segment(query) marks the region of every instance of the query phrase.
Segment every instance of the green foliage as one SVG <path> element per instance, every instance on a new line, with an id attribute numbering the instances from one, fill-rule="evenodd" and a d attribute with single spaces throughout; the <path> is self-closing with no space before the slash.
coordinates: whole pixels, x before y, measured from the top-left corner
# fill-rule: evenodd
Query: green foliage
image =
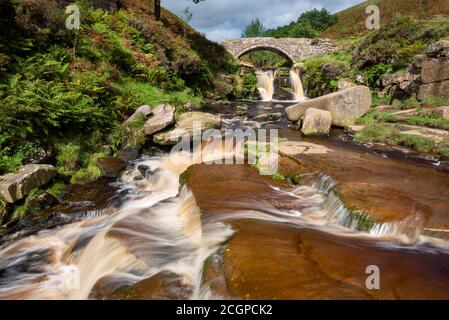
<path id="1" fill-rule="evenodd" d="M 75 173 L 72 177 L 70 181 L 73 184 L 86 184 L 91 183 L 98 179 L 101 175 L 101 170 L 96 166 L 90 166 L 88 167 L 80 170 Z"/>
<path id="2" fill-rule="evenodd" d="M 319 37 L 321 33 L 329 27 L 337 23 L 339 19 L 334 15 L 330 14 L 326 9 L 316 10 L 318 9 L 313 9 L 313 10 L 305 12 L 300 16 L 296 22 L 294 21 L 287 25 L 265 31 L 263 34 L 265 36 L 269 36 L 278 38 L 289 37 L 298 38 L 302 37 L 309 38 L 314 38 Z"/>
<path id="3" fill-rule="evenodd" d="M 382 76 L 388 73 L 392 72 L 392 66 L 390 65 L 381 63 L 368 68 L 364 71 L 364 74 L 367 80 L 370 87 L 375 87 L 376 85 L 377 80 Z"/>
<path id="4" fill-rule="evenodd" d="M 331 14 L 327 9 L 323 8 L 321 10 L 315 9 L 308 11 L 304 12 L 298 19 L 297 23 L 309 22 L 313 28 L 318 31 L 323 31 L 330 27 L 334 25 L 338 22 L 338 17 Z"/>
<path id="5" fill-rule="evenodd" d="M 443 147 L 440 151 L 440 153 L 444 156 L 449 158 L 449 147 Z"/>
<path id="6" fill-rule="evenodd" d="M 371 142 L 386 143 L 390 145 L 396 145 L 410 148 L 419 152 L 426 153 L 439 152 L 439 149 L 432 140 L 426 138 L 418 135 L 402 134 L 398 130 L 375 124 L 372 124 L 367 126 L 360 132 L 355 135 L 355 140 L 359 142 Z"/>
<path id="7" fill-rule="evenodd" d="M 274 174 L 273 173 L 272 177 L 274 180 L 281 181 L 286 181 L 286 177 L 281 174 L 278 172 Z"/>
<path id="8" fill-rule="evenodd" d="M 245 73 L 241 79 L 241 86 L 236 86 L 236 89 L 235 89 L 233 94 L 234 98 L 241 99 L 248 98 L 252 96 L 257 90 L 257 79 L 254 73 Z"/>
<path id="9" fill-rule="evenodd" d="M 200 91 L 213 90 L 212 80 L 215 73 L 233 73 L 238 70 L 230 54 L 226 50 L 189 28 L 184 29 L 182 36 L 176 27 L 164 25 L 127 10 L 109 11 L 92 8 L 91 1 L 78 1 L 82 8 L 82 23 L 79 32 L 68 31 L 64 26 L 64 13 L 55 1 L 15 1 L 5 0 L 0 3 L 0 96 L 0 173 L 13 172 L 33 156 L 34 149 L 39 146 L 57 150 L 56 160 L 59 171 L 70 176 L 80 169 L 87 169 L 86 158 L 105 144 L 110 143 L 114 152 L 129 143 L 134 144 L 142 141 L 142 137 L 137 134 L 128 132 L 122 123 L 137 108 L 144 104 L 154 105 L 164 102 L 174 104 L 179 112 L 185 111 L 185 105 L 191 102 L 195 108 L 201 104 Z M 174 24 L 179 25 L 179 20 L 173 19 Z"/>
<path id="10" fill-rule="evenodd" d="M 447 27 L 448 17 L 438 17 L 434 19 L 426 20 L 417 20 L 409 16 L 405 16 L 397 15 L 394 19 L 390 19 L 387 23 L 381 25 L 381 29 L 377 31 L 372 32 L 362 40 L 355 52 L 355 63 L 358 68 L 362 70 L 373 66 L 382 64 L 391 66 L 392 71 L 400 70 L 408 66 L 413 60 L 416 55 L 424 53 L 428 45 L 437 41 L 443 37 L 449 35 L 449 28 Z"/>
<path id="11" fill-rule="evenodd" d="M 63 191 L 66 187 L 66 185 L 62 183 L 55 183 L 49 188 L 45 191 L 47 192 L 53 196 L 58 199 L 60 199 Z"/>
<path id="12" fill-rule="evenodd" d="M 68 175 L 69 176 L 76 172 L 77 168 L 80 166 L 81 156 L 81 146 L 74 144 L 71 143 L 67 144 L 63 144 L 57 145 L 57 166 L 58 172 L 64 175 Z"/>
<path id="13" fill-rule="evenodd" d="M 244 38 L 259 37 L 263 36 L 266 30 L 266 29 L 262 23 L 257 17 L 256 19 L 251 21 L 245 28 L 242 33 L 242 37 Z"/>
<path id="14" fill-rule="evenodd" d="M 329 54 L 308 59 L 301 61 L 302 68 L 304 72 L 302 76 L 305 88 L 307 88 L 307 95 L 310 97 L 315 97 L 335 91 L 337 82 L 340 77 L 345 77 L 346 73 L 349 69 L 351 58 L 350 54 L 342 50 L 338 50 Z M 341 68 L 343 72 L 341 75 L 336 78 L 329 78 L 323 73 L 322 66 L 325 63 L 331 63 Z"/>
<path id="15" fill-rule="evenodd" d="M 416 116 L 409 118 L 405 119 L 404 121 L 411 124 L 419 126 L 423 126 L 433 128 L 447 130 L 449 130 L 449 120 L 440 118 L 431 115 L 429 116 Z"/>

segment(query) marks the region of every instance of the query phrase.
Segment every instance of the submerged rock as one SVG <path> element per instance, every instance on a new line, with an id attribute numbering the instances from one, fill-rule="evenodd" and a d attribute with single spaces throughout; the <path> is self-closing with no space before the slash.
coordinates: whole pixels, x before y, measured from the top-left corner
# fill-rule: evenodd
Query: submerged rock
<path id="1" fill-rule="evenodd" d="M 119 158 L 113 157 L 101 157 L 103 158 L 99 158 L 96 162 L 97 166 L 100 168 L 102 176 L 108 178 L 116 178 L 119 176 L 120 172 L 124 170 L 126 166 L 123 160 Z"/>
<path id="2" fill-rule="evenodd" d="M 276 113 L 269 113 L 261 114 L 256 116 L 251 120 L 258 121 L 276 121 L 282 118 L 282 113 L 278 112 Z"/>
<path id="3" fill-rule="evenodd" d="M 179 142 L 184 137 L 189 136 L 188 138 L 192 141 L 194 130 L 195 124 L 202 132 L 208 129 L 219 128 L 221 124 L 221 120 L 220 116 L 202 112 L 188 112 L 181 115 L 177 121 L 176 126 L 174 129 L 167 132 L 160 133 L 155 135 L 153 139 L 155 143 L 162 145 L 173 145 Z"/>
<path id="4" fill-rule="evenodd" d="M 163 271 L 150 278 L 141 281 L 130 287 L 121 288 L 114 291 L 107 299 L 118 300 L 185 300 L 190 298 L 193 292 L 193 286 L 185 283 L 180 275 L 167 271 Z"/>
<path id="5" fill-rule="evenodd" d="M 43 186 L 56 176 L 56 170 L 52 165 L 34 164 L 24 166 L 17 174 L 8 174 L 0 177 L 0 192 L 8 203 L 13 203 L 23 198 L 32 190 Z"/>
<path id="6" fill-rule="evenodd" d="M 304 118 L 301 131 L 302 131 L 304 135 L 328 135 L 332 124 L 332 116 L 330 111 L 328 111 L 312 108 L 308 108 L 305 112 Z"/>
<path id="7" fill-rule="evenodd" d="M 369 88 L 365 86 L 357 86 L 303 102 L 291 106 L 285 109 L 287 116 L 290 121 L 298 121 L 304 114 L 307 109 L 313 108 L 330 111 L 332 116 L 332 124 L 339 126 L 345 126 L 353 124 L 356 119 L 368 112 L 371 106 L 371 93 Z"/>

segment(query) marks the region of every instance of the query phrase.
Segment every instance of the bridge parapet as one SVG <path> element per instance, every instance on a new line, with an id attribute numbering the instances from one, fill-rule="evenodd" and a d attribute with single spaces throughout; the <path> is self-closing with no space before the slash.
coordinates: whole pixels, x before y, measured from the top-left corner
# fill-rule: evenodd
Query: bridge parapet
<path id="1" fill-rule="evenodd" d="M 335 49 L 335 45 L 328 39 L 287 38 L 257 37 L 259 38 L 250 38 L 232 39 L 224 40 L 221 44 L 237 59 L 246 54 L 255 51 L 266 50 L 275 52 L 282 56 L 291 62 L 292 64 L 303 59 L 327 54 Z"/>

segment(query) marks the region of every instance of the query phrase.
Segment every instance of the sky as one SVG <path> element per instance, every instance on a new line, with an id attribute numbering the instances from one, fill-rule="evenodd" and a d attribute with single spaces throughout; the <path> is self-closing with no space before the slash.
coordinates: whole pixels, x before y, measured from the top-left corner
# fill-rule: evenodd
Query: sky
<path id="1" fill-rule="evenodd" d="M 239 38 L 244 28 L 255 18 L 259 18 L 265 26 L 269 28 L 287 24 L 297 19 L 302 12 L 316 8 L 320 9 L 324 7 L 332 13 L 336 12 L 362 2 L 364 0 L 206 0 L 195 5 L 192 0 L 161 0 L 162 6 L 168 9 L 181 17 L 184 17 L 183 12 L 188 6 L 193 17 L 190 24 L 195 28 L 206 35 L 210 39 L 216 41 L 232 38 Z"/>

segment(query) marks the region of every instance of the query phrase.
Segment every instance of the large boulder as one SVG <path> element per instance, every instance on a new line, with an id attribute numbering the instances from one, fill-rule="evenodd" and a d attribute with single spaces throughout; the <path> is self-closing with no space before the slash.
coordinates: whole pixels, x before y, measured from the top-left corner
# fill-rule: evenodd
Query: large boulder
<path id="1" fill-rule="evenodd" d="M 368 112 L 371 106 L 371 92 L 369 88 L 365 86 L 356 86 L 347 89 L 296 104 L 285 109 L 286 113 L 289 120 L 295 122 L 301 119 L 307 109 L 312 108 L 330 111 L 332 116 L 332 124 L 339 126 L 345 126 L 354 124 L 354 121 Z"/>
<path id="2" fill-rule="evenodd" d="M 425 84 L 436 82 L 440 82 L 445 80 L 449 80 L 449 59 L 445 58 L 438 59 L 428 59 L 424 61 L 422 66 L 421 81 Z"/>
<path id="3" fill-rule="evenodd" d="M 153 108 L 152 111 L 153 116 L 148 120 L 146 122 L 144 126 L 144 130 L 146 135 L 151 135 L 161 131 L 174 123 L 174 119 L 175 107 L 167 104 L 162 104 L 164 105 L 159 105 Z"/>
<path id="4" fill-rule="evenodd" d="M 449 80 L 446 81 L 438 82 L 423 84 L 420 88 L 418 95 L 418 100 L 423 100 L 430 97 L 439 97 L 445 99 L 449 99 Z"/>
<path id="5" fill-rule="evenodd" d="M 217 128 L 221 127 L 221 120 L 220 116 L 208 113 L 198 112 L 188 112 L 181 115 L 177 121 L 176 125 L 174 129 L 167 132 L 160 133 L 155 135 L 153 139 L 155 143 L 162 145 L 173 145 L 177 143 L 181 140 L 184 135 L 189 135 L 191 140 L 193 138 L 194 126 L 197 125 L 201 130 L 203 132 L 208 129 Z"/>
<path id="6" fill-rule="evenodd" d="M 125 123 L 128 124 L 137 121 L 141 119 L 145 119 L 152 111 L 152 109 L 151 107 L 147 105 L 140 106 L 126 121 Z"/>
<path id="7" fill-rule="evenodd" d="M 341 78 L 343 79 L 339 79 L 337 83 L 337 90 L 339 91 L 343 90 L 356 86 L 356 85 L 351 79 Z"/>
<path id="8" fill-rule="evenodd" d="M 332 124 L 332 116 L 330 111 L 328 111 L 312 108 L 308 108 L 305 112 L 304 118 L 301 131 L 302 131 L 304 135 L 328 135 Z"/>
<path id="9" fill-rule="evenodd" d="M 34 164 L 24 166 L 17 174 L 8 174 L 0 177 L 0 192 L 8 203 L 13 203 L 25 197 L 33 189 L 43 186 L 56 176 L 56 170 L 52 165 Z"/>

